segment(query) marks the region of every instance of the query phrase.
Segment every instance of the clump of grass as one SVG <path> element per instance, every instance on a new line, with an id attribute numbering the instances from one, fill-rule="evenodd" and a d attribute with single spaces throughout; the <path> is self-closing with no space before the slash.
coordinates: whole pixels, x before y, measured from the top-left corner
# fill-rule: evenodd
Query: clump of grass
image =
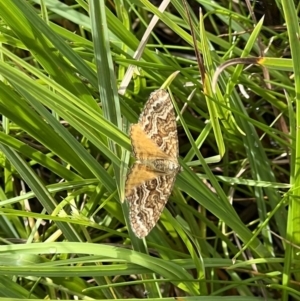
<path id="1" fill-rule="evenodd" d="M 0 296 L 21 299 L 102 299 L 163 298 L 183 296 L 219 300 L 227 296 L 237 300 L 298 300 L 300 296 L 297 287 L 299 283 L 298 267 L 299 187 L 298 104 L 300 92 L 299 27 L 296 8 L 288 1 L 264 3 L 250 2 L 250 7 L 242 3 L 201 1 L 201 15 L 198 1 L 190 3 L 190 21 L 185 7 L 181 1 L 163 1 L 161 10 L 146 0 L 131 2 L 114 1 L 108 2 L 91 0 L 88 5 L 80 0 L 73 7 L 54 0 L 40 3 L 10 0 L 0 2 L 1 29 L 2 39 L 0 69 L 0 112 L 2 116 L 0 139 L 2 181 L 1 190 L 1 230 L 0 263 L 2 267 Z M 135 237 L 128 224 L 128 210 L 126 202 L 122 203 L 125 177 L 130 160 L 130 142 L 127 132 L 130 123 L 135 123 L 142 106 L 152 91 L 159 88 L 170 76 L 179 71 L 170 85 L 178 118 L 181 171 L 167 206 L 158 224 L 144 241 Z M 222 71 L 214 88 L 212 82 L 217 67 L 231 59 L 240 59 L 252 57 L 253 66 L 232 65 Z M 200 76 L 199 65 L 196 60 L 195 49 L 201 54 L 204 73 Z M 191 27 L 195 31 L 196 44 L 191 35 Z M 258 13 L 266 11 L 264 18 Z"/>

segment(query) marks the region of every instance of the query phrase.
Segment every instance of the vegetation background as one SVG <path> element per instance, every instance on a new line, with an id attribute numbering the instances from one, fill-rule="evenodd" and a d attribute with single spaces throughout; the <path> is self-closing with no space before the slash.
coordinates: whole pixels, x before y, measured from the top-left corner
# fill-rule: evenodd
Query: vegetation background
<path id="1" fill-rule="evenodd" d="M 299 2 L 287 0 L 241 1 L 188 1 L 189 15 L 182 0 L 163 1 L 33 0 L 0 0 L 0 75 L 0 111 L 2 118 L 0 137 L 1 163 L 0 212 L 0 296 L 9 300 L 131 299 L 137 298 L 162 299 L 180 297 L 191 300 L 300 300 L 299 246 L 300 144 L 299 128 L 300 75 Z M 130 159 L 130 141 L 127 134 L 129 125 L 135 122 L 149 94 L 160 87 L 171 75 L 173 80 L 170 88 L 179 120 L 180 162 L 184 170 L 178 177 L 170 200 L 158 224 L 145 240 L 137 239 L 128 226 L 128 208 L 126 202 L 122 203 L 125 177 Z M 257 65 L 232 65 L 221 72 L 214 92 L 212 82 L 217 67 L 232 59 L 242 62 L 245 57 L 261 57 L 253 60 Z M 202 55 L 206 81 L 203 85 L 195 54 L 195 48 Z M 191 27 L 197 40 L 192 39 Z"/>

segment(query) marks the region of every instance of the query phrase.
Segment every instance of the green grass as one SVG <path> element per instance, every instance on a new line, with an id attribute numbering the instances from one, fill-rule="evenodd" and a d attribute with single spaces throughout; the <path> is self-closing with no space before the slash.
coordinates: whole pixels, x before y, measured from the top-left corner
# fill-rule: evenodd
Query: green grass
<path id="1" fill-rule="evenodd" d="M 182 0 L 173 0 L 162 13 L 147 0 L 133 1 L 76 1 L 72 7 L 56 0 L 0 0 L 0 76 L 0 113 L 2 117 L 2 130 L 0 134 L 1 183 L 0 190 L 0 296 L 11 299 L 123 299 L 146 298 L 150 299 L 184 297 L 190 300 L 299 300 L 300 193 L 299 160 L 300 144 L 299 127 L 300 75 L 299 4 L 286 0 L 270 1 L 262 7 L 260 2 L 250 1 L 257 18 L 262 9 L 266 14 L 265 18 L 253 20 L 245 3 L 201 1 L 201 14 L 198 1 L 187 1 L 192 5 L 190 25 Z M 177 115 L 182 171 L 178 176 L 172 195 L 157 225 L 144 241 L 135 237 L 130 228 L 127 203 L 123 201 L 126 170 L 132 162 L 130 155 L 131 148 L 128 132 L 129 125 L 136 122 L 143 105 L 151 93 L 172 79 L 170 86 Z M 204 85 L 195 56 L 195 47 L 201 53 L 205 70 Z M 216 85 L 212 86 L 217 67 L 232 59 L 236 62 L 220 72 Z M 249 66 L 235 63 L 251 57 L 255 65 Z M 151 22 L 153 13 L 160 20 L 158 25 Z M 193 43 L 190 27 L 194 29 L 197 42 Z M 148 42 L 144 45 L 139 45 L 142 38 Z"/>

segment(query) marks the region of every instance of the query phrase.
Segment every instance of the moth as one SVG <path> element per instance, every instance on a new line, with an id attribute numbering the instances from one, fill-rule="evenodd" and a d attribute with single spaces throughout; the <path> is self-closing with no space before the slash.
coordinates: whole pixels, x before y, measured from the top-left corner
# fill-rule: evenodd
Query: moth
<path id="1" fill-rule="evenodd" d="M 142 238 L 148 235 L 158 221 L 172 191 L 176 177 L 181 168 L 178 161 L 179 151 L 176 118 L 172 102 L 167 91 L 161 89 L 153 92 L 148 99 L 140 116 L 137 124 L 131 125 L 129 133 L 130 133 L 133 155 L 137 159 L 128 173 L 125 184 L 125 197 L 129 203 L 129 211 L 131 227 L 137 237 Z"/>

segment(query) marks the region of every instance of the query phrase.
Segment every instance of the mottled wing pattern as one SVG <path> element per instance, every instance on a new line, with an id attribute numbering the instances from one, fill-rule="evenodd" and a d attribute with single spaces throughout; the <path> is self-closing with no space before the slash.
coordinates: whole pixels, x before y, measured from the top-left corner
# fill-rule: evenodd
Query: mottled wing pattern
<path id="1" fill-rule="evenodd" d="M 138 124 L 142 127 L 142 129 L 153 142 L 167 155 L 172 158 L 178 158 L 178 136 L 177 131 L 176 118 L 172 102 L 169 95 L 167 91 L 161 89 L 153 92 L 150 96 L 144 107 L 144 109 L 140 115 Z"/>
<path id="2" fill-rule="evenodd" d="M 149 160 L 159 158 L 163 158 L 167 159 L 170 157 L 162 151 L 157 145 L 157 144 L 148 137 L 143 130 L 140 124 L 138 123 L 139 124 L 135 124 L 131 125 L 130 130 L 130 134 L 132 146 L 133 153 L 137 160 L 144 160 L 146 159 Z"/>
<path id="3" fill-rule="evenodd" d="M 134 191 L 136 187 L 140 186 L 146 181 L 148 181 L 158 177 L 158 173 L 150 168 L 146 165 L 136 162 L 135 162 L 128 173 L 127 176 L 125 184 L 125 196 L 128 201 L 131 201 L 134 194 Z"/>
<path id="4" fill-rule="evenodd" d="M 137 237 L 142 238 L 146 236 L 156 224 L 167 202 L 172 190 L 177 174 L 180 169 L 178 161 L 178 141 L 175 114 L 171 100 L 168 93 L 163 90 L 157 90 L 151 94 L 139 118 L 138 123 L 131 126 L 130 131 L 133 153 L 137 160 L 127 175 L 125 186 L 125 198 L 129 201 L 131 226 Z"/>
<path id="5" fill-rule="evenodd" d="M 128 174 L 126 182 L 126 187 L 125 194 L 126 198 L 129 202 L 130 208 L 130 218 L 131 226 L 137 237 L 142 238 L 148 234 L 156 224 L 167 202 L 172 190 L 175 180 L 175 175 L 171 174 L 163 174 L 152 171 L 148 166 L 139 163 L 135 163 Z"/>

